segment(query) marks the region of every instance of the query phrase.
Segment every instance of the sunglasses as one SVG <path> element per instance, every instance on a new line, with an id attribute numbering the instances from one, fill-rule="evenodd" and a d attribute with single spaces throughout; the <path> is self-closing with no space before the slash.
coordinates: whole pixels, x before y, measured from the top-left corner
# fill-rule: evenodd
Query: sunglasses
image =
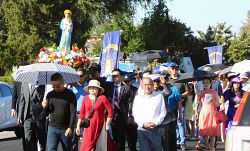
<path id="1" fill-rule="evenodd" d="M 172 70 L 179 70 L 179 68 L 173 67 Z"/>
<path id="2" fill-rule="evenodd" d="M 80 77 L 83 77 L 85 75 L 80 75 Z"/>
<path id="3" fill-rule="evenodd" d="M 153 80 L 153 82 L 160 82 L 160 80 L 158 78 L 157 80 Z"/>

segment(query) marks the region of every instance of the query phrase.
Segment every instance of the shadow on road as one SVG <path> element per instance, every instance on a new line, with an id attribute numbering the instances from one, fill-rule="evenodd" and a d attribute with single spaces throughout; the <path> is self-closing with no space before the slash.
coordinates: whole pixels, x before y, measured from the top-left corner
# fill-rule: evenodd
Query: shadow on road
<path id="1" fill-rule="evenodd" d="M 14 137 L 10 137 L 8 138 L 4 138 L 0 139 L 0 142 L 13 140 L 17 140 L 21 138 Z"/>

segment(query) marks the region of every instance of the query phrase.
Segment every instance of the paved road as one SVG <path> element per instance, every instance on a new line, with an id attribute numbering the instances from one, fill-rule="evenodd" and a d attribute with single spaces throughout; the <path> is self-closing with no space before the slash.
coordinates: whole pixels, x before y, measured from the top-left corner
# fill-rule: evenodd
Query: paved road
<path id="1" fill-rule="evenodd" d="M 12 132 L 0 132 L 0 151 L 22 151 L 22 147 L 21 140 L 16 138 L 14 133 Z M 187 141 L 187 150 L 190 151 L 195 151 L 195 146 L 197 142 L 193 141 Z M 223 143 L 219 141 L 218 144 L 218 149 L 219 151 L 223 151 L 224 149 L 224 145 Z M 58 150 L 58 151 L 62 151 L 60 144 Z M 127 148 L 126 150 L 128 150 Z"/>

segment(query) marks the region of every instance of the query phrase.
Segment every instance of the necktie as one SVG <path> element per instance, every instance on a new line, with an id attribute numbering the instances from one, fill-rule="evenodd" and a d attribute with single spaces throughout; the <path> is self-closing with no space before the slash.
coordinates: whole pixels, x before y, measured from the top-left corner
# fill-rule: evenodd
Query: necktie
<path id="1" fill-rule="evenodd" d="M 114 92 L 115 90 L 114 95 L 114 102 L 115 108 L 116 106 L 119 110 L 118 96 L 118 86 L 115 86 Z"/>
<path id="2" fill-rule="evenodd" d="M 33 120 L 34 118 L 34 111 L 36 111 L 35 108 L 36 110 L 34 100 L 31 98 L 33 98 L 32 95 L 33 92 L 35 87 L 33 84 L 29 84 L 29 94 L 30 92 L 29 99 L 30 99 L 29 104 L 30 115 Z"/>
<path id="3" fill-rule="evenodd" d="M 30 96 L 31 96 L 35 87 L 33 84 L 29 84 Z"/>

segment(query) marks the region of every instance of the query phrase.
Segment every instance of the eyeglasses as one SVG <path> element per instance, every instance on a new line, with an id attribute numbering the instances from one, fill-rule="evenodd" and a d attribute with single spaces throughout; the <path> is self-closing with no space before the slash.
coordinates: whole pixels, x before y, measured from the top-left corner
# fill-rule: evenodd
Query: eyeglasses
<path id="1" fill-rule="evenodd" d="M 80 75 L 81 79 L 84 75 Z"/>

